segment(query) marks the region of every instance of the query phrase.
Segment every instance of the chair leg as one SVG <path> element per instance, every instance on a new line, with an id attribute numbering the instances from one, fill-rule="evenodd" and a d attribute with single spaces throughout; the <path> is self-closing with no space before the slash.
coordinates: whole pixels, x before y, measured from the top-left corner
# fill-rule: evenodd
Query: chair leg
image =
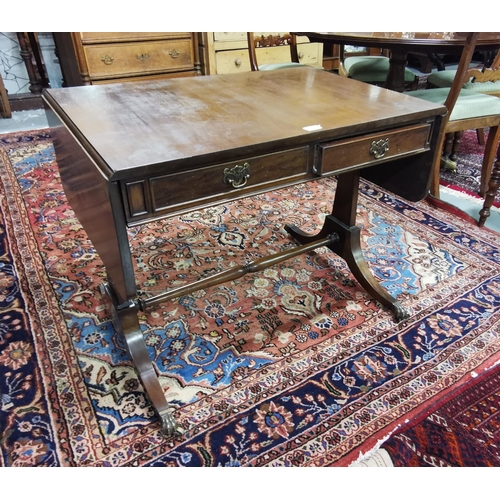
<path id="1" fill-rule="evenodd" d="M 484 129 L 482 128 L 478 129 L 476 129 L 476 133 L 478 142 L 479 145 L 484 146 L 485 144 L 485 138 Z"/>
<path id="2" fill-rule="evenodd" d="M 450 159 L 454 162 L 458 161 L 457 160 L 457 154 L 460 148 L 462 136 L 463 136 L 463 131 L 459 131 L 454 133 L 453 141 L 452 146 L 452 150 L 450 155 Z"/>
<path id="3" fill-rule="evenodd" d="M 445 138 L 443 148 L 443 154 L 444 156 L 448 156 L 450 155 L 452 150 L 454 137 L 454 133 L 450 132 L 445 134 Z"/>
<path id="4" fill-rule="evenodd" d="M 431 172 L 431 179 L 429 191 L 430 195 L 436 198 L 440 199 L 440 175 L 441 163 L 444 157 L 440 154 L 436 154 L 434 159 L 434 163 Z M 441 142 L 436 145 L 436 150 L 442 152 L 444 146 L 445 136 L 443 135 L 441 139 Z"/>
<path id="5" fill-rule="evenodd" d="M 491 174 L 488 185 L 488 189 L 486 193 L 485 200 L 483 207 L 479 213 L 479 219 L 478 224 L 480 227 L 484 226 L 486 220 L 490 215 L 490 209 L 492 205 L 497 193 L 500 186 L 500 144 L 496 154 L 497 158 L 493 168 Z"/>
<path id="6" fill-rule="evenodd" d="M 454 173 L 456 172 L 456 162 L 451 159 L 451 155 L 453 147 L 454 142 L 455 134 L 454 132 L 449 132 L 445 134 L 441 151 L 442 151 L 442 155 L 440 159 L 440 168 L 451 171 Z"/>
<path id="7" fill-rule="evenodd" d="M 500 140 L 500 126 L 490 127 L 486 143 L 481 172 L 480 189 L 479 194 L 484 197 L 488 190 L 488 185 L 490 178 L 495 157 L 497 150 L 497 146 Z"/>

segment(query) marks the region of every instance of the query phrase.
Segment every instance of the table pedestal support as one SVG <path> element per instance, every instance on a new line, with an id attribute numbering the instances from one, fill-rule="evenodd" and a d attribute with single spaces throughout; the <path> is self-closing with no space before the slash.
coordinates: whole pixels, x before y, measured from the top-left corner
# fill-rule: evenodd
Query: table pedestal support
<path id="1" fill-rule="evenodd" d="M 409 318 L 409 313 L 402 305 L 386 291 L 374 277 L 363 256 L 360 244 L 360 230 L 355 224 L 359 185 L 360 170 L 356 170 L 339 175 L 332 214 L 327 216 L 323 227 L 317 235 L 310 235 L 292 225 L 285 226 L 285 230 L 298 242 L 304 244 L 322 237 L 327 234 L 338 234 L 338 239 L 325 246 L 344 259 L 354 276 L 365 290 L 374 298 L 393 312 L 397 322 Z"/>
<path id="2" fill-rule="evenodd" d="M 322 246 L 326 246 L 335 253 L 345 259 L 350 269 L 363 288 L 382 304 L 392 311 L 397 321 L 407 319 L 409 315 L 406 309 L 383 288 L 374 277 L 363 256 L 360 244 L 360 230 L 355 224 L 359 182 L 359 171 L 352 171 L 339 176 L 332 213 L 326 217 L 323 228 L 315 235 L 309 234 L 292 225 L 285 225 L 285 229 L 301 246 L 276 254 L 267 256 L 247 264 L 223 271 L 213 276 L 185 286 L 170 290 L 148 299 L 131 299 L 119 304 L 110 285 L 101 285 L 100 291 L 112 316 L 114 327 L 123 337 L 135 367 L 150 399 L 162 422 L 162 431 L 165 436 L 171 437 L 182 433 L 182 429 L 175 421 L 172 410 L 167 402 L 159 381 L 158 375 L 149 356 L 138 319 L 138 312 L 167 300 L 191 293 L 195 291 L 236 279 L 250 272 L 256 272 L 295 256 Z"/>

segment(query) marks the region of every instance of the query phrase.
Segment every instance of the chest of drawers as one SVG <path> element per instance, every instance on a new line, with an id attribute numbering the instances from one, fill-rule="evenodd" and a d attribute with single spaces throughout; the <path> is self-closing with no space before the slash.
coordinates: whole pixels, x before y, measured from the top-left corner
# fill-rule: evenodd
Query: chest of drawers
<path id="1" fill-rule="evenodd" d="M 176 77 L 183 76 L 193 76 L 201 73 L 198 52 L 197 34 L 189 32 L 72 32 L 71 37 L 71 42 L 81 83 L 87 85 L 147 79 Z"/>

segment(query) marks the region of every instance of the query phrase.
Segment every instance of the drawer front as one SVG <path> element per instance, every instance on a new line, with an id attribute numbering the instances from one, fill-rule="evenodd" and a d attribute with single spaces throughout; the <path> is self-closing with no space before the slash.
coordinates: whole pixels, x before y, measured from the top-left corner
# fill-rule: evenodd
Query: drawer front
<path id="1" fill-rule="evenodd" d="M 247 48 L 242 50 L 237 50 L 221 51 L 216 53 L 216 69 L 218 74 L 224 74 L 251 71 L 248 52 Z M 287 46 L 277 46 L 279 47 L 260 48 L 256 49 L 257 58 L 259 65 L 290 62 L 291 58 L 290 53 L 290 48 Z M 319 49 L 320 44 L 300 44 L 298 47 L 299 61 L 304 64 L 319 67 L 322 65 L 321 52 Z"/>
<path id="2" fill-rule="evenodd" d="M 387 132 L 367 135 L 357 138 L 335 141 L 319 145 L 315 170 L 318 174 L 323 175 L 379 163 L 401 156 L 418 153 L 428 150 L 431 130 L 431 124 L 426 123 Z"/>
<path id="3" fill-rule="evenodd" d="M 270 187 L 275 183 L 297 182 L 306 178 L 308 171 L 309 146 L 245 159 L 237 161 L 165 175 L 156 176 L 146 179 L 125 183 L 124 194 L 127 201 L 129 222 L 150 217 L 155 217 L 206 203 L 212 203 L 220 200 L 241 197 Z"/>
<path id="4" fill-rule="evenodd" d="M 223 50 L 225 44 L 227 44 L 227 48 L 247 48 L 247 32 L 213 32 L 213 36 L 214 46 L 220 50 Z M 280 32 L 254 32 L 254 36 L 257 37 L 262 35 L 265 36 L 273 35 L 278 36 L 289 33 L 285 31 Z M 299 36 L 297 39 L 297 43 L 309 43 L 309 39 L 304 36 Z"/>
<path id="5" fill-rule="evenodd" d="M 136 43 L 130 43 L 95 45 L 84 46 L 85 55 L 91 79 L 99 79 L 147 74 L 165 71 L 173 71 L 192 68 L 193 64 L 193 48 L 190 40 L 171 40 L 167 41 Z"/>
<path id="6" fill-rule="evenodd" d="M 215 42 L 239 41 L 246 44 L 247 40 L 247 32 L 213 32 L 213 38 Z"/>
<path id="7" fill-rule="evenodd" d="M 128 41 L 155 40 L 170 38 L 190 38 L 190 32 L 81 32 L 80 35 L 82 42 L 86 44 L 93 43 L 104 43 Z"/>

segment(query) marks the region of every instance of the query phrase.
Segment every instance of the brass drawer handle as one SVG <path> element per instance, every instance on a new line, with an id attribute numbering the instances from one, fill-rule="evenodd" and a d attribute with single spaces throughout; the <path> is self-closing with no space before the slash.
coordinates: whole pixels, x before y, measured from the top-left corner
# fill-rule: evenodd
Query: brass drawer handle
<path id="1" fill-rule="evenodd" d="M 114 57 L 113 56 L 105 55 L 101 57 L 101 61 L 105 64 L 107 65 L 111 65 L 113 63 L 114 59 Z"/>
<path id="2" fill-rule="evenodd" d="M 172 58 L 178 58 L 180 54 L 180 52 L 175 49 L 172 50 L 168 52 L 169 54 Z"/>
<path id="3" fill-rule="evenodd" d="M 142 61 L 143 62 L 150 57 L 149 54 L 145 53 L 147 54 L 141 54 L 136 56 L 136 58 Z"/>
<path id="4" fill-rule="evenodd" d="M 373 141 L 370 148 L 369 153 L 374 156 L 375 159 L 383 158 L 389 149 L 389 138 L 386 139 L 381 139 L 377 141 Z"/>
<path id="5" fill-rule="evenodd" d="M 224 169 L 223 176 L 223 180 L 226 184 L 230 184 L 234 188 L 241 188 L 245 186 L 250 175 L 250 165 L 246 162 L 242 165 L 237 165 L 232 168 L 228 168 Z"/>

